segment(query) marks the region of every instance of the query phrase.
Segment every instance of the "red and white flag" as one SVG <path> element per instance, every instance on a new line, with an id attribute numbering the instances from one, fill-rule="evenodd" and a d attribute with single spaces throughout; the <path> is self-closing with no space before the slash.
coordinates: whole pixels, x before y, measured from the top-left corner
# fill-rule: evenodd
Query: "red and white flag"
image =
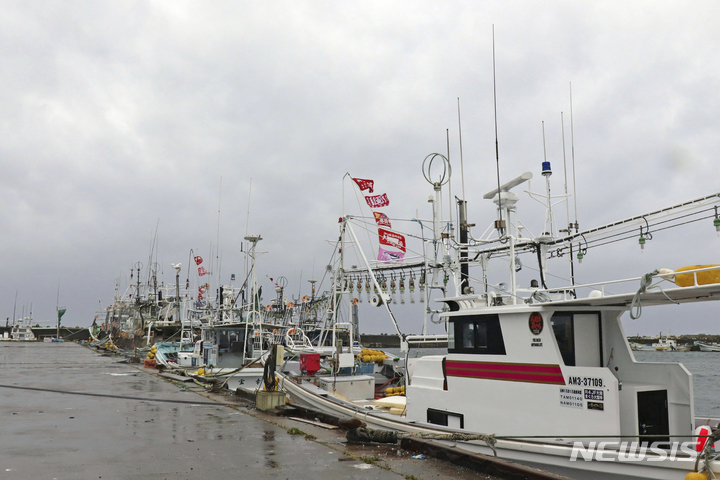
<path id="1" fill-rule="evenodd" d="M 200 256 L 195 256 L 194 259 L 196 263 L 196 265 L 200 265 L 203 261 L 202 257 Z"/>
<path id="2" fill-rule="evenodd" d="M 376 208 L 383 207 L 389 205 L 389 201 L 386 194 L 375 196 L 365 196 L 366 203 L 372 208 Z"/>
<path id="3" fill-rule="evenodd" d="M 381 226 L 385 226 L 389 228 L 393 228 L 390 221 L 386 214 L 385 214 L 381 212 L 373 212 L 377 225 Z"/>
<path id="4" fill-rule="evenodd" d="M 208 272 L 204 267 L 199 267 L 198 270 L 198 274 L 199 276 L 203 276 L 209 273 Z"/>
<path id="5" fill-rule="evenodd" d="M 383 249 L 382 247 L 379 247 L 378 259 L 379 261 L 388 262 L 401 261 L 406 253 L 400 252 L 388 251 Z"/>
<path id="6" fill-rule="evenodd" d="M 362 191 L 368 190 L 370 194 L 374 192 L 373 187 L 374 189 L 374 182 L 373 180 L 357 178 L 353 178 L 353 180 L 357 185 L 361 191 Z"/>
<path id="7" fill-rule="evenodd" d="M 406 248 L 405 238 L 403 235 L 399 234 L 380 228 L 378 229 L 379 240 L 381 244 L 393 247 L 405 252 Z"/>

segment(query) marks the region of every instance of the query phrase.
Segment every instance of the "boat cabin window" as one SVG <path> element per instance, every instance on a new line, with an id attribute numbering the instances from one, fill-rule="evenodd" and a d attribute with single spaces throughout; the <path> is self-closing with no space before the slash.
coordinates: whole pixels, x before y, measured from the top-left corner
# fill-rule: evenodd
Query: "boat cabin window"
<path id="1" fill-rule="evenodd" d="M 428 408 L 427 411 L 427 423 L 455 428 L 464 429 L 464 415 L 457 413 L 444 411 Z"/>
<path id="2" fill-rule="evenodd" d="M 568 366 L 598 367 L 603 365 L 602 356 L 602 326 L 600 314 L 595 312 L 586 313 L 556 312 L 551 319 L 552 327 L 564 364 Z"/>
<path id="3" fill-rule="evenodd" d="M 450 318 L 448 325 L 448 353 L 462 353 L 485 354 L 505 355 L 506 353 L 498 315 L 473 315 Z"/>
<path id="4" fill-rule="evenodd" d="M 566 366 L 575 366 L 575 348 L 573 323 L 573 315 L 564 313 L 555 313 L 551 320 L 553 331 L 555 335 L 561 355 Z"/>

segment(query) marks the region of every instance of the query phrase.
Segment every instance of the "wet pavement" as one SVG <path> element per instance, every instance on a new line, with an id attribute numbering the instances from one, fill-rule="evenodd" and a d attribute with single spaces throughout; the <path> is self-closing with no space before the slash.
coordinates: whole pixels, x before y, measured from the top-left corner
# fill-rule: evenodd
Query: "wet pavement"
<path id="1" fill-rule="evenodd" d="M 72 343 L 29 343 L 1 342 L 0 350 L 0 478 L 7 479 L 223 479 L 227 478 L 340 479 L 392 479 L 423 480 L 432 478 L 475 479 L 492 478 L 432 459 L 418 460 L 395 446 L 347 446 L 344 441 L 344 432 L 324 429 L 289 419 L 265 414 L 235 396 L 207 394 L 202 387 L 170 381 L 156 375 L 156 371 L 121 362 L 122 358 L 103 356 L 88 348 Z M 294 427 L 302 434 L 289 434 Z"/>

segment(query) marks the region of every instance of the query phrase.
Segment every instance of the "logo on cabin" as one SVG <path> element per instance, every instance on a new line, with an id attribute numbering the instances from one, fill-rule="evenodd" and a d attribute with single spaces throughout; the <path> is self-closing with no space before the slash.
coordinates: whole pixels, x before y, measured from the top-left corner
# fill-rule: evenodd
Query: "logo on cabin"
<path id="1" fill-rule="evenodd" d="M 536 312 L 530 313 L 529 322 L 529 328 L 533 335 L 538 335 L 542 332 L 543 328 L 543 319 L 540 313 Z"/>

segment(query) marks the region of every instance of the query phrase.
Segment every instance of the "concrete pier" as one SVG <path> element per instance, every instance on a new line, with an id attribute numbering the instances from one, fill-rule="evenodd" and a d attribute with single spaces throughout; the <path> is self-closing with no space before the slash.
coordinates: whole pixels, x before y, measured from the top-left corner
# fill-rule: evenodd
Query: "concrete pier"
<path id="1" fill-rule="evenodd" d="M 310 435 L 288 434 L 290 419 L 258 418 L 259 412 L 241 400 L 229 395 L 215 399 L 198 393 L 202 388 L 165 379 L 138 366 L 122 363 L 120 357 L 105 357 L 90 349 L 71 343 L 29 343 L 1 342 L 0 347 L 0 477 L 4 479 L 223 479 L 227 478 L 338 479 L 428 479 L 432 478 L 475 479 L 489 477 L 432 459 L 418 460 L 394 447 L 353 447 L 345 445 L 342 433 L 299 423 L 292 425 Z"/>

